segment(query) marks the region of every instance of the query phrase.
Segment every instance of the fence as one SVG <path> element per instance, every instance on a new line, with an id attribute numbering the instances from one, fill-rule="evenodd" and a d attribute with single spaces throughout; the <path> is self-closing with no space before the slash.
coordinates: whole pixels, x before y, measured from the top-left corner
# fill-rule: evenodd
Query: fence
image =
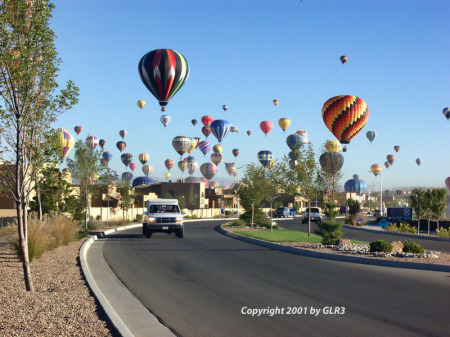
<path id="1" fill-rule="evenodd" d="M 17 217 L 0 217 L 0 228 L 4 228 L 4 227 L 17 223 Z"/>

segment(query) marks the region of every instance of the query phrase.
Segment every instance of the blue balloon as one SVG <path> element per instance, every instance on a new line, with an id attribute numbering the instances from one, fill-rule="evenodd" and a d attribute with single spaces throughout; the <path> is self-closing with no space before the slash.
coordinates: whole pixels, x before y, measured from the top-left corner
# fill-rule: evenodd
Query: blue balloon
<path id="1" fill-rule="evenodd" d="M 133 179 L 133 174 L 130 172 L 124 172 L 122 175 L 122 180 L 126 180 L 131 181 L 132 177 Z"/>
<path id="2" fill-rule="evenodd" d="M 228 134 L 230 130 L 230 126 L 231 126 L 229 122 L 225 120 L 217 119 L 212 122 L 210 126 L 211 130 L 213 134 L 217 139 L 220 144 L 227 134 Z"/>
<path id="3" fill-rule="evenodd" d="M 112 158 L 113 157 L 112 153 L 111 153 L 108 151 L 107 151 L 103 153 L 102 156 L 105 161 L 109 162 Z"/>
<path id="4" fill-rule="evenodd" d="M 359 179 L 359 175 L 355 175 L 354 174 L 353 179 L 348 180 L 344 185 L 344 188 L 346 192 L 351 192 L 361 194 L 366 192 L 367 190 L 367 185 L 363 180 Z"/>
<path id="5" fill-rule="evenodd" d="M 143 176 L 142 177 L 138 177 L 133 180 L 132 185 L 134 187 L 142 185 L 146 185 L 151 184 L 156 182 L 156 181 L 149 177 Z"/>
<path id="6" fill-rule="evenodd" d="M 271 151 L 268 151 L 265 150 L 258 152 L 258 159 L 263 166 L 266 167 L 268 166 L 273 159 L 273 155 Z"/>
<path id="7" fill-rule="evenodd" d="M 287 137 L 286 142 L 289 147 L 291 150 L 295 150 L 300 148 L 302 144 L 302 140 L 300 135 L 296 134 L 292 134 Z"/>

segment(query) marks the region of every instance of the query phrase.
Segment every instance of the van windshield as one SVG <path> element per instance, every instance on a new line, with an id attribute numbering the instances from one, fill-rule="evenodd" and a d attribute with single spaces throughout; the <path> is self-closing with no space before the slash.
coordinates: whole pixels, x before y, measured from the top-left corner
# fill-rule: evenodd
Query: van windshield
<path id="1" fill-rule="evenodd" d="M 152 213 L 180 213 L 178 205 L 151 205 L 149 212 Z"/>

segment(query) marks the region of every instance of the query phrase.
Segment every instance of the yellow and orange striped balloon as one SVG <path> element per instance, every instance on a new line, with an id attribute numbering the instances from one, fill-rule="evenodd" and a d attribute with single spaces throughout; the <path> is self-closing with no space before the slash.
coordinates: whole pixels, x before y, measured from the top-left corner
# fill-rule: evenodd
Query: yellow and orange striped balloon
<path id="1" fill-rule="evenodd" d="M 342 144 L 348 144 L 354 138 L 367 122 L 369 114 L 369 110 L 367 105 L 364 100 L 355 96 L 345 95 L 341 95 L 329 99 L 323 106 L 322 111 L 322 115 L 325 125 Z"/>

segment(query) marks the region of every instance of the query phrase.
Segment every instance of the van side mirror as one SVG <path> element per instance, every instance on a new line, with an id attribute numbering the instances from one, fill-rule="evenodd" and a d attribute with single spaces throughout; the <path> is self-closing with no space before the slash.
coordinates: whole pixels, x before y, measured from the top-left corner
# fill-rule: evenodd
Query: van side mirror
<path id="1" fill-rule="evenodd" d="M 182 215 L 188 214 L 186 212 L 186 211 L 182 211 Z"/>
<path id="2" fill-rule="evenodd" d="M 143 215 L 147 215 L 148 213 L 147 212 L 143 212 Z"/>

